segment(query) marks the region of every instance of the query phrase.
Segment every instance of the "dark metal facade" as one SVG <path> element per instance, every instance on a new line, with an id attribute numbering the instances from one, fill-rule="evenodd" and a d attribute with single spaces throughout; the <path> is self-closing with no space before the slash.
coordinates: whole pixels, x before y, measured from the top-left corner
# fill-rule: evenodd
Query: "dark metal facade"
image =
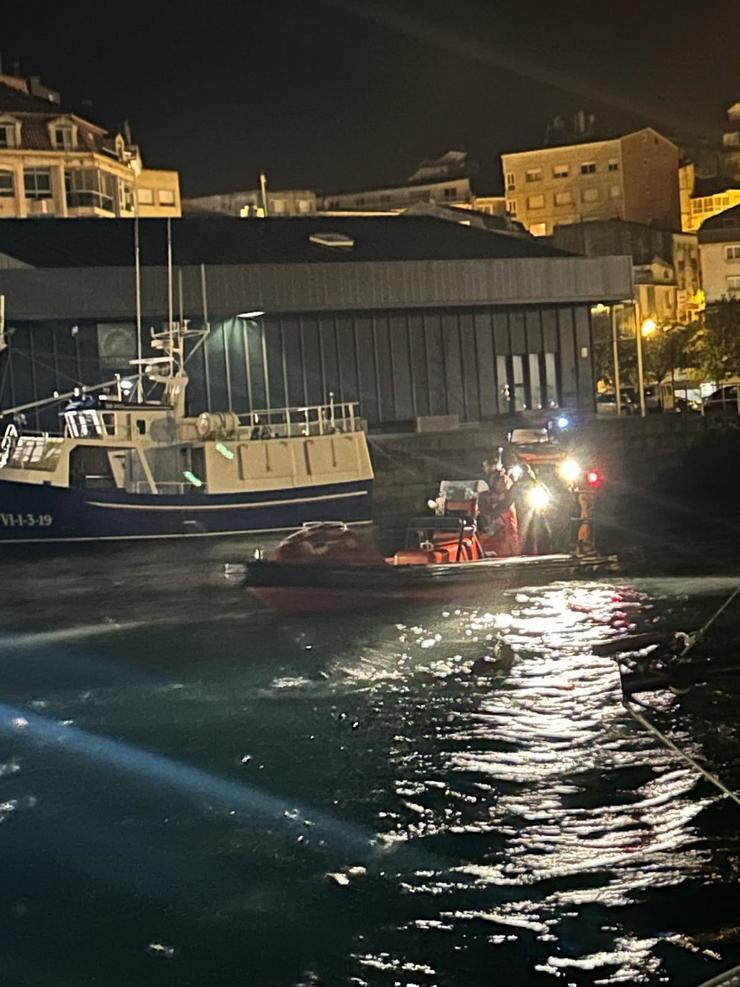
<path id="1" fill-rule="evenodd" d="M 490 307 L 270 316 L 254 319 L 235 317 L 213 321 L 210 335 L 189 362 L 189 404 L 192 414 L 206 408 L 236 411 L 322 403 L 333 393 L 335 400 L 359 400 L 362 414 L 372 427 L 389 427 L 421 416 L 457 414 L 461 421 L 479 421 L 522 410 L 556 406 L 592 408 L 593 392 L 589 308 L 582 306 Z M 92 384 L 129 370 L 127 360 L 136 354 L 134 323 L 84 322 L 75 323 L 52 321 L 15 324 L 11 331 L 0 374 L 0 403 L 5 407 L 48 397 L 54 390 L 65 391 L 82 382 Z M 49 414 L 40 418 L 34 414 L 29 424 L 36 427 L 50 426 Z"/>
<path id="2" fill-rule="evenodd" d="M 373 427 L 389 427 L 421 416 L 458 415 L 462 421 L 478 421 L 517 411 L 555 406 L 594 408 L 590 320 L 590 305 L 632 297 L 631 266 L 629 257 L 554 257 L 349 262 L 322 263 L 214 264 L 174 268 L 174 317 L 185 316 L 197 327 L 210 318 L 211 334 L 191 362 L 190 410 L 249 409 L 323 403 L 332 392 L 337 400 L 359 400 L 362 414 Z M 0 269 L 0 292 L 5 294 L 10 347 L 0 357 L 0 403 L 3 407 L 43 398 L 83 382 L 93 384 L 129 369 L 128 360 L 136 355 L 133 272 L 127 267 L 100 267 Z M 150 265 L 142 270 L 143 326 L 160 325 L 167 319 L 167 280 L 164 268 Z M 254 321 L 237 315 L 256 310 L 267 313 Z"/>

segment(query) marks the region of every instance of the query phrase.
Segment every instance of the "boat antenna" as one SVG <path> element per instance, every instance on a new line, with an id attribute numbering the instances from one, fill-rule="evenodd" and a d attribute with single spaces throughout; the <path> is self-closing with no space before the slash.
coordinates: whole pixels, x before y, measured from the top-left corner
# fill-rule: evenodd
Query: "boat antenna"
<path id="1" fill-rule="evenodd" d="M 7 341 L 5 333 L 5 295 L 0 293 L 0 351 L 4 350 L 7 346 Z"/>
<path id="2" fill-rule="evenodd" d="M 172 255 L 172 233 L 171 218 L 168 217 L 166 221 L 167 241 L 167 285 L 168 307 L 168 330 L 171 335 L 173 329 L 173 278 Z"/>

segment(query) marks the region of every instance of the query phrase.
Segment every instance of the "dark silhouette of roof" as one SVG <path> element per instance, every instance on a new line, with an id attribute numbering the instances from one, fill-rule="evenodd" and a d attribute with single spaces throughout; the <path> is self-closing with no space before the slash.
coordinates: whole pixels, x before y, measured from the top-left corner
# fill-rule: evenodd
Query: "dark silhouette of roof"
<path id="1" fill-rule="evenodd" d="M 697 177 L 692 194 L 693 198 L 705 196 L 710 196 L 724 192 L 731 189 L 736 189 L 740 188 L 740 182 L 732 178 L 720 176 L 710 176 L 708 177 Z"/>
<path id="2" fill-rule="evenodd" d="M 698 233 L 699 243 L 710 242 L 721 242 L 726 239 L 737 239 L 740 235 L 740 204 L 709 217 L 703 222 Z"/>
<path id="3" fill-rule="evenodd" d="M 52 117 L 70 113 L 71 111 L 64 108 L 58 103 L 35 96 L 0 82 L 0 113 L 25 113 L 44 114 Z"/>
<path id="4" fill-rule="evenodd" d="M 337 262 L 517 258 L 568 256 L 565 252 L 526 234 L 521 236 L 472 228 L 436 218 L 399 216 L 356 218 L 313 217 L 260 219 L 216 218 L 193 218 L 172 220 L 173 263 L 183 265 L 273 264 Z M 133 266 L 134 221 L 130 220 L 80 219 L 0 220 L 0 253 L 35 267 Z M 166 220 L 146 219 L 140 221 L 142 265 L 163 265 L 166 261 Z M 348 246 L 326 246 L 308 239 L 319 234 L 341 234 Z"/>

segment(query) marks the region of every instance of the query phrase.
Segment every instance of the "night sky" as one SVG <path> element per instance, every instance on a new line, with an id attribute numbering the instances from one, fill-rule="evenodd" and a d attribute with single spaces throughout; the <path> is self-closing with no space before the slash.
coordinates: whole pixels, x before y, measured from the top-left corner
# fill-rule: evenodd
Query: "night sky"
<path id="1" fill-rule="evenodd" d="M 725 106 L 740 99 L 740 74 L 737 57 L 737 0 L 692 3 L 657 0 L 505 0 L 387 0 L 377 3 L 354 0 L 243 0 L 239 2 L 37 2 L 4 0 L 0 42 L 6 72 L 17 58 L 23 75 L 38 74 L 75 109 L 85 97 L 93 100 L 92 117 L 113 129 L 128 118 L 148 166 L 179 168 L 185 196 L 256 187 L 259 170 L 266 169 L 272 187 L 305 187 L 328 191 L 405 180 L 421 159 L 463 146 L 480 164 L 485 191 L 500 191 L 499 153 L 540 144 L 548 119 L 583 108 L 596 114 L 605 131 L 649 122 L 665 130 L 719 131 Z"/>

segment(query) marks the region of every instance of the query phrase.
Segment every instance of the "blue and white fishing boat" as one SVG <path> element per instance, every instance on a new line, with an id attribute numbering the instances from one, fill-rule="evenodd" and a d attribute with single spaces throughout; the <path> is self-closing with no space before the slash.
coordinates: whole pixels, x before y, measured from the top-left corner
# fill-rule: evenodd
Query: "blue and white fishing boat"
<path id="1" fill-rule="evenodd" d="M 306 522 L 340 520 L 357 523 L 370 522 L 373 470 L 357 404 L 329 401 L 326 405 L 252 411 L 242 416 L 230 411 L 186 415 L 186 339 L 196 347 L 202 334 L 171 320 L 165 329 L 151 333 L 152 358 L 135 359 L 131 377 L 118 376 L 104 384 L 52 396 L 47 401 L 0 410 L 0 543 L 47 543 L 137 539 L 170 539 L 237 535 L 293 529 Z M 59 406 L 59 433 L 27 431 L 25 413 L 40 406 Z"/>

